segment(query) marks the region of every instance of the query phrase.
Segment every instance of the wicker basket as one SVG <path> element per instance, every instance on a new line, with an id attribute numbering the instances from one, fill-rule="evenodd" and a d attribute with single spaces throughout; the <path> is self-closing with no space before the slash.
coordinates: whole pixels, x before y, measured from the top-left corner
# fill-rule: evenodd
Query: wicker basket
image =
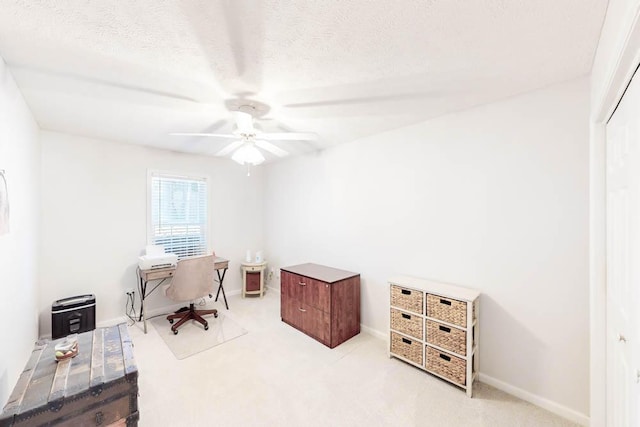
<path id="1" fill-rule="evenodd" d="M 437 319 L 456 325 L 463 327 L 466 327 L 467 311 L 467 303 L 463 301 L 460 301 L 431 294 L 427 294 L 427 316 L 433 318 Z"/>
<path id="2" fill-rule="evenodd" d="M 466 384 L 466 361 L 448 353 L 441 352 L 426 345 L 426 369 L 432 372 L 450 380 L 460 385 L 465 386 Z"/>
<path id="3" fill-rule="evenodd" d="M 444 325 L 434 321 L 428 320 L 426 322 L 426 331 L 425 340 L 429 343 L 461 355 L 466 355 L 466 332 L 456 328 Z"/>
<path id="4" fill-rule="evenodd" d="M 394 285 L 391 285 L 391 305 L 414 313 L 423 314 L 423 292 Z"/>
<path id="5" fill-rule="evenodd" d="M 391 332 L 391 353 L 398 355 L 419 365 L 423 365 L 423 345 L 420 341 L 414 340 L 404 337 L 397 333 Z"/>
<path id="6" fill-rule="evenodd" d="M 391 328 L 397 331 L 415 338 L 418 339 L 422 339 L 423 335 L 423 318 L 414 314 L 405 313 L 397 309 L 391 308 Z"/>

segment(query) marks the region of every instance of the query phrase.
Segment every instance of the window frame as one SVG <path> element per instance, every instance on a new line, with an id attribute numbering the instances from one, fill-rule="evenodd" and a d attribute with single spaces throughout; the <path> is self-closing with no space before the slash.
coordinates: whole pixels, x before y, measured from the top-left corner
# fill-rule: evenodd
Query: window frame
<path id="1" fill-rule="evenodd" d="M 153 237 L 155 236 L 153 228 L 153 183 L 153 177 L 175 178 L 204 181 L 206 188 L 206 219 L 204 223 L 204 234 L 206 241 L 205 255 L 211 253 L 211 234 L 212 226 L 211 203 L 211 194 L 210 177 L 204 174 L 181 172 L 168 170 L 152 169 L 147 169 L 147 205 L 146 220 L 147 224 L 146 241 L 148 246 L 154 244 Z M 184 259 L 189 257 L 180 258 L 178 259 Z"/>

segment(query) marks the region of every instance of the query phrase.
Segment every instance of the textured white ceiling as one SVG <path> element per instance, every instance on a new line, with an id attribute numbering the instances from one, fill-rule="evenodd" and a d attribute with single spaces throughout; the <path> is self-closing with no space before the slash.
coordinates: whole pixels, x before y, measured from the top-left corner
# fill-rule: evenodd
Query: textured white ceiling
<path id="1" fill-rule="evenodd" d="M 224 101 L 241 97 L 269 104 L 271 110 L 256 123 L 266 131 L 311 131 L 319 133 L 319 141 L 275 143 L 295 154 L 324 147 L 407 125 L 450 112 L 489 102 L 589 73 L 607 3 L 603 0 L 325 0 L 310 1 L 260 0 L 99 0 L 2 0 L 0 18 L 0 55 L 6 60 L 41 128 L 203 154 L 214 154 L 230 141 L 210 138 L 168 136 L 170 132 L 232 131 L 231 115 Z"/>

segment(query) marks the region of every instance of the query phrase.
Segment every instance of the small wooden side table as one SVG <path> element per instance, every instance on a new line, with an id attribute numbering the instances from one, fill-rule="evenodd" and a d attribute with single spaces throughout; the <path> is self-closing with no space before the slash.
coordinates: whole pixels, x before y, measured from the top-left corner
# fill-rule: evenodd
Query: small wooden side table
<path id="1" fill-rule="evenodd" d="M 241 263 L 241 268 L 243 281 L 242 294 L 243 299 L 247 295 L 259 294 L 261 298 L 264 294 L 264 276 L 267 265 L 266 261 L 258 263 L 244 262 Z"/>

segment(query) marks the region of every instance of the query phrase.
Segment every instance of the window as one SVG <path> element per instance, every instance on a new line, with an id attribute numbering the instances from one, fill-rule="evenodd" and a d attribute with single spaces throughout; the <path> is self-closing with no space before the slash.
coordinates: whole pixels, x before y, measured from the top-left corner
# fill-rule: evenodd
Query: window
<path id="1" fill-rule="evenodd" d="M 166 253 L 175 253 L 180 258 L 207 254 L 208 250 L 207 228 L 208 220 L 207 198 L 208 194 L 206 178 L 183 176 L 150 171 L 150 178 L 148 232 L 148 244 L 163 245 Z"/>

